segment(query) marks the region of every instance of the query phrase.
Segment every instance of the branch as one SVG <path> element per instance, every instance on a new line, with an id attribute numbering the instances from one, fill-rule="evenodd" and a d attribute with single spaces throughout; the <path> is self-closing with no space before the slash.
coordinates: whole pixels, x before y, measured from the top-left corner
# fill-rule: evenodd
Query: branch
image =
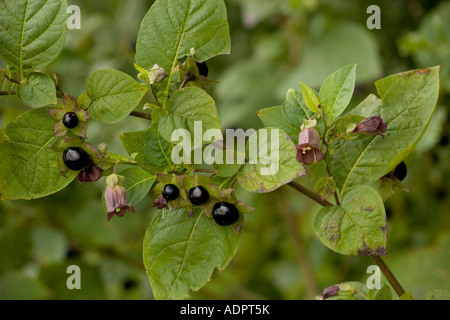
<path id="1" fill-rule="evenodd" d="M 289 185 L 289 186 L 296 190 L 300 192 L 314 201 L 323 206 L 332 206 L 334 205 L 326 200 L 321 200 L 316 194 L 316 193 L 300 184 L 297 182 L 293 181 L 287 184 Z"/>
<path id="2" fill-rule="evenodd" d="M 404 293 L 405 295 L 405 291 L 401 285 L 393 274 L 389 268 L 382 259 L 381 257 L 372 255 L 371 257 L 380 269 L 395 291 L 400 298 Z"/>
<path id="3" fill-rule="evenodd" d="M 146 119 L 151 121 L 152 119 L 151 115 L 143 112 L 137 111 L 133 111 L 129 114 L 132 116 L 141 118 Z"/>
<path id="4" fill-rule="evenodd" d="M 384 261 L 378 256 L 371 255 L 371 257 L 380 269 L 383 274 L 389 282 L 399 297 L 406 293 L 405 291 Z M 332 206 L 334 205 L 325 200 L 323 201 L 312 191 L 300 184 L 294 181 L 293 181 L 288 184 L 289 186 L 305 195 L 319 204 L 323 206 Z"/>
<path id="5" fill-rule="evenodd" d="M 12 92 L 2 90 L 1 92 L 0 90 L 0 96 L 3 96 L 16 95 L 16 91 L 14 90 L 10 91 Z"/>
<path id="6" fill-rule="evenodd" d="M 299 233 L 299 229 L 297 221 L 286 204 L 288 201 L 278 201 L 279 212 L 284 219 L 286 227 L 291 237 L 294 246 L 297 259 L 305 284 L 308 294 L 312 297 L 319 295 L 319 291 L 314 272 L 312 267 L 309 261 L 307 253 L 303 242 L 301 237 Z"/>

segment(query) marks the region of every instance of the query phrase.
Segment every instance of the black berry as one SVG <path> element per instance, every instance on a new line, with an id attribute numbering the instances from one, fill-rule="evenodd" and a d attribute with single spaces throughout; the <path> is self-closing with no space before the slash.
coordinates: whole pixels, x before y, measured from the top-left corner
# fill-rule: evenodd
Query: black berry
<path id="1" fill-rule="evenodd" d="M 207 77 L 209 72 L 209 69 L 206 63 L 207 62 L 196 62 L 197 67 L 199 71 L 199 74 L 205 77 Z"/>
<path id="2" fill-rule="evenodd" d="M 227 226 L 232 224 L 236 222 L 239 218 L 239 213 L 237 209 L 234 205 L 227 202 L 219 202 L 214 205 L 212 209 L 212 215 L 216 223 L 221 226 Z"/>
<path id="3" fill-rule="evenodd" d="M 385 175 L 384 177 L 391 178 L 394 176 L 400 181 L 403 181 L 405 178 L 407 174 L 407 169 L 406 164 L 402 161 L 401 163 L 397 165 L 395 169 L 391 172 Z"/>
<path id="4" fill-rule="evenodd" d="M 65 113 L 62 119 L 62 121 L 64 126 L 70 129 L 74 128 L 78 125 L 79 121 L 78 117 L 77 116 L 74 112 L 69 112 Z"/>
<path id="5" fill-rule="evenodd" d="M 168 201 L 177 199 L 179 195 L 179 191 L 178 187 L 173 184 L 168 184 L 164 186 L 162 191 L 162 195 L 164 198 L 164 199 L 168 200 Z"/>
<path id="6" fill-rule="evenodd" d="M 84 169 L 90 162 L 91 160 L 89 155 L 82 148 L 76 147 L 68 147 L 63 153 L 63 159 L 64 163 L 68 168 L 72 170 L 77 171 Z"/>
<path id="7" fill-rule="evenodd" d="M 198 186 L 191 188 L 189 191 L 189 198 L 192 204 L 197 205 L 201 205 L 205 203 L 209 200 L 209 194 L 207 190 L 202 186 Z"/>
<path id="8" fill-rule="evenodd" d="M 397 165 L 394 171 L 394 176 L 398 178 L 401 181 L 403 181 L 405 178 L 407 174 L 407 169 L 406 164 L 402 161 L 401 163 Z"/>

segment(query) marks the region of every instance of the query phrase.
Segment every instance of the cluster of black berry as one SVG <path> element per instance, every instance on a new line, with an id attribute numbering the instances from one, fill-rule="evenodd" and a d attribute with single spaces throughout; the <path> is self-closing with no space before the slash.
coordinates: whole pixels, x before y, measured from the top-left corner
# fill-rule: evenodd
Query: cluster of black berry
<path id="1" fill-rule="evenodd" d="M 227 226 L 232 224 L 236 222 L 239 218 L 239 213 L 237 209 L 233 204 L 226 202 L 218 202 L 213 206 L 212 211 L 212 215 L 216 223 L 221 226 Z M 201 205 L 206 203 L 209 199 L 209 194 L 207 190 L 202 186 L 195 186 L 190 189 L 188 194 L 190 202 L 194 205 Z M 172 201 L 178 198 L 180 193 L 178 187 L 173 184 L 166 184 L 163 188 L 162 192 L 162 196 L 168 201 Z"/>

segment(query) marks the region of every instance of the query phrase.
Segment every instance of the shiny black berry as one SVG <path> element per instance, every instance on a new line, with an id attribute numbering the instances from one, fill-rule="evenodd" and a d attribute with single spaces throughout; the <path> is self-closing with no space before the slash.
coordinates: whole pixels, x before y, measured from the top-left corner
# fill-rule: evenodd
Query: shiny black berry
<path id="1" fill-rule="evenodd" d="M 179 196 L 179 191 L 178 187 L 173 184 L 167 184 L 163 187 L 162 194 L 163 198 L 169 201 L 177 199 Z"/>
<path id="2" fill-rule="evenodd" d="M 394 176 L 398 178 L 401 181 L 403 181 L 405 178 L 407 174 L 407 169 L 406 164 L 402 161 L 401 163 L 397 165 L 394 171 Z"/>
<path id="3" fill-rule="evenodd" d="M 209 72 L 209 69 L 206 63 L 207 62 L 196 62 L 197 67 L 199 71 L 199 74 L 205 77 L 207 77 Z"/>
<path id="4" fill-rule="evenodd" d="M 227 202 L 219 202 L 214 205 L 212 209 L 212 215 L 216 223 L 221 226 L 227 226 L 232 224 L 236 222 L 239 218 L 239 213 L 237 209 L 234 205 Z"/>
<path id="5" fill-rule="evenodd" d="M 192 204 L 197 205 L 201 205 L 205 203 L 209 200 L 209 194 L 207 190 L 202 186 L 198 186 L 191 188 L 189 191 L 189 198 Z"/>
<path id="6" fill-rule="evenodd" d="M 91 160 L 89 155 L 82 148 L 76 147 L 68 147 L 63 153 L 63 159 L 64 163 L 68 168 L 72 170 L 77 171 L 84 169 L 90 162 Z"/>
<path id="7" fill-rule="evenodd" d="M 62 122 L 64 126 L 70 129 L 74 128 L 78 125 L 79 121 L 78 116 L 73 112 L 68 112 L 66 113 L 65 113 L 62 119 Z"/>
<path id="8" fill-rule="evenodd" d="M 407 174 L 407 169 L 406 164 L 402 161 L 403 162 L 399 163 L 393 171 L 385 175 L 384 177 L 388 178 L 392 178 L 394 175 L 399 181 L 403 181 L 405 178 Z"/>

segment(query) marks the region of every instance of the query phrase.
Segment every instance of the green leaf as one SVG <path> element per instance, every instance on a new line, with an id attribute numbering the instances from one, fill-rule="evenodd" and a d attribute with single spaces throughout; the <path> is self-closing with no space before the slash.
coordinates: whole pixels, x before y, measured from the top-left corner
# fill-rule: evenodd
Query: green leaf
<path id="1" fill-rule="evenodd" d="M 17 66 L 22 77 L 25 71 L 40 69 L 46 66 L 58 57 L 63 47 L 65 41 L 67 29 L 66 21 L 67 17 L 67 5 L 65 0 L 16 0 L 14 1 L 0 0 L 0 37 L 2 40 L 0 44 L 0 56 L 10 65 Z"/>
<path id="2" fill-rule="evenodd" d="M 171 210 L 165 213 L 164 220 L 160 214 L 156 216 L 147 230 L 144 241 L 144 263 L 152 288 L 155 299 L 181 299 L 188 298 L 190 290 L 199 290 L 210 278 L 215 268 L 224 270 L 238 249 L 241 238 L 241 233 L 235 234 L 232 228 L 218 226 L 212 218 L 207 218 L 205 213 L 196 210 L 194 217 L 190 217 L 184 209 L 179 210 Z"/>
<path id="3" fill-rule="evenodd" d="M 151 126 L 146 132 L 144 140 L 144 153 L 146 157 L 150 164 L 159 168 L 164 168 L 173 169 L 174 165 L 171 158 L 171 153 L 174 145 L 162 138 L 158 131 L 158 124 L 156 123 Z"/>
<path id="4" fill-rule="evenodd" d="M 370 300 L 392 300 L 392 294 L 391 290 L 389 286 L 383 284 L 380 289 L 370 289 L 368 292 L 368 296 Z"/>
<path id="5" fill-rule="evenodd" d="M 167 102 L 167 107 L 170 114 L 162 118 L 159 123 L 159 132 L 163 138 L 172 143 L 172 133 L 178 129 L 184 129 L 189 131 L 192 140 L 197 133 L 203 135 L 204 132 L 209 129 L 216 129 L 221 130 L 221 124 L 217 112 L 215 102 L 212 97 L 208 95 L 205 91 L 196 87 L 189 87 L 177 91 L 171 96 Z M 194 132 L 194 122 L 198 122 L 201 124 L 202 128 L 201 132 Z"/>
<path id="6" fill-rule="evenodd" d="M 184 1 L 164 0 L 157 0 L 144 18 L 138 35 L 136 53 L 136 63 L 145 69 L 150 69 L 155 63 L 165 69 L 169 77 L 169 83 L 178 59 L 191 54 L 191 48 L 195 50 L 194 57 L 196 61 L 204 61 L 220 54 L 229 54 L 231 47 L 226 9 L 223 0 L 188 0 Z"/>
<path id="7" fill-rule="evenodd" d="M 245 154 L 239 153 L 237 149 L 236 151 L 232 150 L 226 149 L 223 155 L 224 157 L 222 163 L 213 163 L 213 166 L 216 171 L 216 175 L 219 177 L 230 177 L 236 174 L 243 165 L 242 163 L 238 163 L 238 159 L 243 158 L 245 161 Z"/>
<path id="8" fill-rule="evenodd" d="M 137 131 L 133 132 L 125 132 L 120 135 L 120 139 L 125 149 L 130 156 L 134 154 L 135 155 L 134 160 L 140 163 L 149 163 L 145 156 L 144 147 L 146 131 Z"/>
<path id="9" fill-rule="evenodd" d="M 368 116 L 381 115 L 382 120 L 387 124 L 386 137 L 372 136 L 364 140 L 350 141 L 340 140 L 334 144 L 335 153 L 333 161 L 326 159 L 341 194 L 349 187 L 373 183 L 386 174 L 394 169 L 396 165 L 409 155 L 423 135 L 429 123 L 435 108 L 439 91 L 439 66 L 428 69 L 411 71 L 390 76 L 376 82 L 377 89 L 382 99 L 381 103 L 372 96 L 364 101 L 361 106 L 357 106 L 352 113 Z"/>
<path id="10" fill-rule="evenodd" d="M 379 195 L 373 188 L 366 186 L 360 186 L 347 191 L 341 198 L 341 206 L 325 207 L 321 209 L 315 219 L 314 226 L 319 239 L 329 248 L 339 253 L 346 255 L 386 255 L 386 230 L 387 232 L 386 218 L 384 205 Z"/>
<path id="11" fill-rule="evenodd" d="M 313 116 L 313 112 L 310 111 L 300 93 L 293 89 L 289 89 L 286 95 L 286 99 L 282 106 L 286 117 L 298 128 L 303 124 L 303 120 L 307 119 L 308 120 Z"/>
<path id="12" fill-rule="evenodd" d="M 345 109 L 348 105 L 352 97 L 355 85 L 356 71 L 356 63 L 342 68 L 331 75 L 327 78 L 321 87 L 319 94 L 319 98 L 321 106 L 324 111 L 328 116 L 328 121 L 330 124 L 332 120 L 337 118 Z"/>
<path id="13" fill-rule="evenodd" d="M 320 103 L 313 89 L 308 86 L 302 82 L 300 84 L 303 98 L 305 103 L 311 112 L 318 113 L 319 111 L 319 107 Z"/>
<path id="14" fill-rule="evenodd" d="M 86 92 L 92 103 L 89 109 L 89 114 L 93 119 L 103 123 L 109 124 L 116 123 L 127 117 L 132 110 L 138 105 L 148 90 L 129 75 L 120 71 L 112 69 L 103 69 L 95 72 L 89 76 L 86 85 Z"/>
<path id="15" fill-rule="evenodd" d="M 336 186 L 334 180 L 330 177 L 321 177 L 316 183 L 314 187 L 314 190 L 317 195 L 320 199 L 325 200 L 335 192 L 336 188 Z"/>
<path id="16" fill-rule="evenodd" d="M 259 193 L 263 193 L 270 192 L 288 183 L 301 176 L 307 174 L 302 165 L 296 159 L 296 147 L 287 134 L 280 130 L 275 128 L 265 128 L 257 131 L 249 138 L 248 146 L 249 152 L 249 162 L 242 166 L 237 175 L 237 180 L 244 189 L 250 192 Z"/>
<path id="17" fill-rule="evenodd" d="M 450 300 L 450 291 L 443 289 L 439 289 L 428 293 L 421 299 L 423 300 Z"/>
<path id="18" fill-rule="evenodd" d="M 32 72 L 27 77 L 27 82 L 17 86 L 17 95 L 24 104 L 30 107 L 35 108 L 47 105 L 53 104 L 57 104 L 56 90 L 54 82 L 50 76 L 46 74 L 38 72 Z"/>
<path id="19" fill-rule="evenodd" d="M 5 135 L 6 139 L 0 143 L 0 157 L 2 160 L 0 163 L 0 191 L 2 194 L 2 199 L 30 199 L 43 197 L 57 192 L 65 187 L 74 179 L 77 174 L 75 171 L 70 171 L 64 176 L 60 174 L 58 163 L 59 154 L 48 148 L 55 142 L 54 133 L 54 121 L 47 112 L 48 108 L 40 108 L 22 114 L 14 121 L 9 124 L 5 130 Z"/>
<path id="20" fill-rule="evenodd" d="M 399 299 L 400 300 L 415 300 L 413 296 L 411 291 L 407 291 L 407 292 L 400 296 Z"/>
<path id="21" fill-rule="evenodd" d="M 122 170 L 119 174 L 125 177 L 124 187 L 126 191 L 127 195 L 127 199 L 130 206 L 134 206 L 142 200 L 143 200 L 150 190 L 153 184 L 156 180 L 156 176 L 141 168 L 129 168 Z"/>
<path id="22" fill-rule="evenodd" d="M 263 109 L 258 111 L 257 113 L 263 123 L 265 127 L 273 127 L 278 128 L 286 132 L 293 141 L 297 140 L 300 133 L 300 127 L 292 123 L 289 118 L 285 115 L 283 106 L 272 107 Z"/>

